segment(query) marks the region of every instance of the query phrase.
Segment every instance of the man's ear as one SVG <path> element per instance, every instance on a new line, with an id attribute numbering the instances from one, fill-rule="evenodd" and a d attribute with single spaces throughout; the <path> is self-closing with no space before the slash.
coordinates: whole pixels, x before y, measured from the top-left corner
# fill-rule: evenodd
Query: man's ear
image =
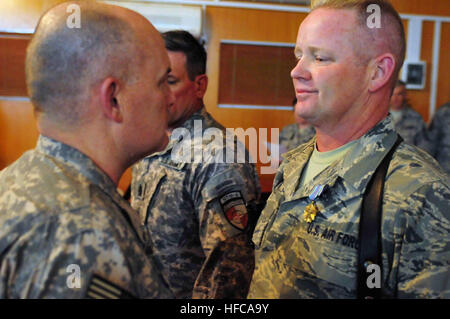
<path id="1" fill-rule="evenodd" d="M 119 123 L 123 121 L 123 116 L 122 111 L 119 104 L 117 96 L 120 88 L 119 82 L 116 78 L 110 77 L 106 77 L 108 78 L 104 79 L 100 86 L 100 94 L 101 108 L 104 115 L 108 118 L 114 121 Z"/>
<path id="2" fill-rule="evenodd" d="M 370 79 L 369 92 L 373 93 L 377 91 L 381 88 L 390 83 L 396 65 L 396 61 L 394 57 L 391 53 L 385 53 L 375 58 L 372 62 L 371 77 Z"/>
<path id="3" fill-rule="evenodd" d="M 208 78 L 206 74 L 196 75 L 194 82 L 195 84 L 196 94 L 197 98 L 203 99 L 204 96 L 206 92 L 208 84 Z"/>

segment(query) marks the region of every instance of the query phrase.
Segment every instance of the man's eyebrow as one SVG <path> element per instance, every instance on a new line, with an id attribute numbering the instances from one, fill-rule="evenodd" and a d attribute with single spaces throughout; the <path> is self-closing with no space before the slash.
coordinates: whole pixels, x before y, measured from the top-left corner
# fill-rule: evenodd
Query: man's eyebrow
<path id="1" fill-rule="evenodd" d="M 314 54 L 315 52 L 320 51 L 326 51 L 326 49 L 313 46 L 310 46 L 306 48 L 307 50 L 308 51 Z M 297 57 L 297 55 L 303 53 L 303 50 L 298 47 L 295 47 L 294 53 Z"/>

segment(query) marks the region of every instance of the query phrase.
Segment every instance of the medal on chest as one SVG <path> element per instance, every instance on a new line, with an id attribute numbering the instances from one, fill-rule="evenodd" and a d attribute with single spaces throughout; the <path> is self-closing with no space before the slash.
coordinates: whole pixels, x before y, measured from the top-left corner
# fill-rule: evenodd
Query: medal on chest
<path id="1" fill-rule="evenodd" d="M 305 208 L 303 216 L 304 220 L 308 223 L 311 223 L 315 218 L 319 210 L 315 202 L 315 199 L 320 196 L 320 195 L 323 191 L 326 185 L 316 185 L 313 190 L 311 194 L 309 195 L 309 199 L 312 201 Z"/>

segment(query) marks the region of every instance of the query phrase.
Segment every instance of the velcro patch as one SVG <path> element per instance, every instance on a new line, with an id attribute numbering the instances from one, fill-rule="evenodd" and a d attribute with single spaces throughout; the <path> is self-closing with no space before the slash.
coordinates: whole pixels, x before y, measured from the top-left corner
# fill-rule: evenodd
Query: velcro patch
<path id="1" fill-rule="evenodd" d="M 225 216 L 228 221 L 233 226 L 241 230 L 245 230 L 248 224 L 248 214 L 245 203 L 244 199 L 240 191 L 234 191 L 222 196 L 219 200 Z"/>
<path id="2" fill-rule="evenodd" d="M 137 298 L 119 286 L 99 276 L 94 274 L 87 289 L 86 298 L 91 299 L 135 299 Z"/>

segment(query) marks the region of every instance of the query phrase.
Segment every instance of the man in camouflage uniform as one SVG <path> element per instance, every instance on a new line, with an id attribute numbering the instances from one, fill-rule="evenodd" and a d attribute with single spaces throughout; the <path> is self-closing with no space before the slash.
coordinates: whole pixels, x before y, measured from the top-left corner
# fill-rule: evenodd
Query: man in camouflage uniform
<path id="1" fill-rule="evenodd" d="M 404 82 L 400 80 L 398 80 L 391 97 L 390 102 L 390 111 L 395 129 L 405 141 L 405 142 L 419 147 L 424 148 L 426 129 L 426 125 L 421 115 L 410 107 L 407 103 L 406 96 L 406 86 Z"/>
<path id="2" fill-rule="evenodd" d="M 40 136 L 36 148 L 27 152 L 19 159 L 0 173 L 0 298 L 119 298 L 124 297 L 169 298 L 173 297 L 153 261 L 146 256 L 151 249 L 148 235 L 141 227 L 136 213 L 116 190 L 117 182 L 125 169 L 139 159 L 166 146 L 168 139 L 164 133 L 167 123 L 167 106 L 175 100 L 167 83 L 169 60 L 160 35 L 146 19 L 132 11 L 113 6 L 77 2 L 61 4 L 51 9 L 42 17 L 27 51 L 26 64 L 26 75 L 29 94 L 35 109 Z M 66 25 L 68 5 L 80 5 L 81 28 L 70 29 Z M 142 136 L 152 136 L 151 141 Z"/>
<path id="3" fill-rule="evenodd" d="M 294 116 L 296 121 L 297 122 L 283 127 L 280 133 L 280 144 L 284 146 L 288 152 L 289 151 L 307 142 L 314 137 L 315 133 L 314 127 L 307 123 L 304 119 L 300 117 L 294 112 Z M 294 99 L 294 104 L 293 102 L 294 108 L 298 99 Z"/>
<path id="4" fill-rule="evenodd" d="M 430 154 L 434 156 L 447 173 L 450 174 L 450 103 L 446 103 L 438 109 L 433 118 L 432 122 L 431 122 L 427 132 L 427 146 L 423 149 L 426 149 Z"/>
<path id="5" fill-rule="evenodd" d="M 184 31 L 171 31 L 163 34 L 171 63 L 169 82 L 177 100 L 169 109 L 169 127 L 172 131 L 169 144 L 164 151 L 148 157 L 134 166 L 131 195 L 132 206 L 139 211 L 141 221 L 150 232 L 154 243 L 154 253 L 174 295 L 178 298 L 245 298 L 255 262 L 249 234 L 257 217 L 257 207 L 260 196 L 260 187 L 254 164 L 236 162 L 236 155 L 229 161 L 225 160 L 236 147 L 236 143 L 227 144 L 225 129 L 211 117 L 204 107 L 203 98 L 207 87 L 206 64 L 206 51 L 192 35 Z"/>
<path id="6" fill-rule="evenodd" d="M 385 1 L 325 1 L 312 1 L 313 9 L 300 26 L 295 51 L 298 63 L 291 73 L 299 102 L 295 111 L 316 127 L 316 138 L 287 154 L 275 178 L 273 190 L 257 224 L 253 237 L 256 262 L 248 298 L 355 298 L 357 294 L 357 274 L 359 239 L 359 224 L 362 199 L 369 180 L 384 157 L 394 145 L 397 136 L 388 113 L 390 95 L 404 58 L 405 43 L 402 23 L 396 11 Z M 448 280 L 449 262 L 450 199 L 449 178 L 428 154 L 402 141 L 394 153 L 385 178 L 382 211 L 381 232 L 382 236 L 381 293 L 384 298 L 450 298 L 450 284 Z M 367 7 L 370 3 L 378 5 L 381 13 L 381 28 L 367 28 Z"/>

